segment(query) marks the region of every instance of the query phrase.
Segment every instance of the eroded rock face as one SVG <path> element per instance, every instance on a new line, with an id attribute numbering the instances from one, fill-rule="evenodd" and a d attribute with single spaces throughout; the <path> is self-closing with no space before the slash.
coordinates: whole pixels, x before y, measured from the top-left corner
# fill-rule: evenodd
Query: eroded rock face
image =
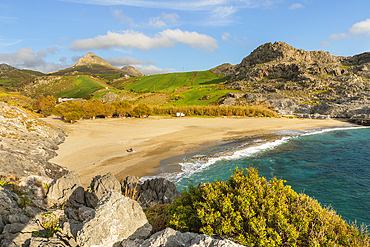
<path id="1" fill-rule="evenodd" d="M 370 102 L 370 52 L 348 57 L 338 57 L 322 51 L 307 51 L 295 48 L 283 42 L 277 42 L 264 44 L 255 49 L 251 54 L 244 58 L 240 64 L 234 66 L 225 64 L 210 70 L 229 78 L 225 83 L 228 88 L 242 91 L 244 95 L 241 99 L 227 93 L 220 102 L 224 105 L 249 105 L 257 102 L 268 102 L 280 114 L 307 114 L 311 115 L 318 114 L 334 118 L 350 118 L 355 115 L 362 114 L 368 114 L 366 108 Z M 357 123 L 367 124 L 367 120 L 359 121 L 352 120 Z"/>
<path id="2" fill-rule="evenodd" d="M 57 145 L 64 141 L 66 135 L 63 131 L 48 124 L 30 115 L 16 107 L 10 106 L 0 101 L 0 155 L 2 158 L 0 161 L 0 176 L 7 176 L 13 174 L 17 177 L 24 177 L 32 174 L 42 176 L 48 176 L 54 179 L 57 179 L 66 174 L 67 170 L 57 165 L 49 163 L 48 160 L 56 156 Z"/>
<path id="3" fill-rule="evenodd" d="M 129 176 L 123 181 L 122 188 L 123 192 L 128 194 L 132 196 L 133 191 L 136 190 L 136 198 L 140 195 L 139 201 L 140 205 L 144 208 L 154 206 L 160 204 L 170 204 L 175 199 L 181 196 L 179 192 L 178 192 L 174 183 L 170 181 L 163 178 L 158 178 L 147 180 L 143 183 L 141 183 L 138 177 L 134 176 Z"/>
<path id="4" fill-rule="evenodd" d="M 170 228 L 166 228 L 165 230 L 158 232 L 145 241 L 137 239 L 133 240 L 124 240 L 121 244 L 122 247 L 132 247 L 136 246 L 145 247 L 173 247 L 177 246 L 186 247 L 240 247 L 244 245 L 237 244 L 231 241 L 227 240 L 219 240 L 203 234 L 199 234 L 188 232 L 183 233 L 174 230 Z"/>
<path id="5" fill-rule="evenodd" d="M 109 173 L 103 176 L 97 175 L 99 176 L 94 177 L 90 184 L 89 188 L 91 189 L 86 192 L 86 202 L 87 206 L 94 208 L 97 206 L 98 202 L 102 197 L 105 191 L 110 190 L 115 191 L 119 193 L 121 193 L 121 185 L 117 179 L 116 179 L 112 173 Z"/>
<path id="6" fill-rule="evenodd" d="M 95 210 L 95 216 L 86 222 L 81 230 L 77 234 L 77 244 L 82 247 L 94 246 L 110 247 L 126 238 L 144 238 L 148 237 L 152 228 L 139 204 L 135 201 L 128 198 L 117 192 L 111 191 L 106 191 L 100 200 Z"/>
<path id="7" fill-rule="evenodd" d="M 79 207 L 85 205 L 85 193 L 84 189 L 81 184 L 81 179 L 79 175 L 74 171 L 70 171 L 69 173 L 58 180 L 51 186 L 47 195 L 48 203 L 51 205 L 58 205 L 67 204 L 68 206 Z"/>

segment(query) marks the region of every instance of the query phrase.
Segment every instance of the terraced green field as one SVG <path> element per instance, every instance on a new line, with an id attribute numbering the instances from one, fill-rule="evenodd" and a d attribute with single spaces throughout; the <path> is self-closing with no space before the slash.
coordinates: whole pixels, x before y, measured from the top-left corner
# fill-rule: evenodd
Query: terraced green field
<path id="1" fill-rule="evenodd" d="M 159 92 L 157 91 L 172 93 L 179 88 L 186 87 L 196 87 L 214 84 L 218 84 L 226 80 L 226 78 L 218 77 L 210 71 L 201 71 L 197 72 L 173 73 L 141 77 L 137 78 L 130 78 L 128 82 L 123 85 L 124 89 L 129 90 L 144 92 L 153 92 L 151 91 Z"/>
<path id="2" fill-rule="evenodd" d="M 104 86 L 103 83 L 90 79 L 88 76 L 80 76 L 74 80 L 74 84 L 77 85 L 68 90 L 63 92 L 56 95 L 58 97 L 79 98 L 83 98 L 92 93 L 93 93 L 98 90 L 105 88 L 105 84 Z"/>

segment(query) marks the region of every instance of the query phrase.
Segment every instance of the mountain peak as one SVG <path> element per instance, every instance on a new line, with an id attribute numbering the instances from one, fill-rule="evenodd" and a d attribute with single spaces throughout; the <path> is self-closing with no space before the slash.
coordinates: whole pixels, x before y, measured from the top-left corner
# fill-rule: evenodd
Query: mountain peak
<path id="1" fill-rule="evenodd" d="M 111 67 L 112 67 L 112 65 L 103 59 L 96 55 L 91 52 L 89 52 L 86 54 L 81 58 L 78 61 L 73 67 L 82 66 L 87 66 L 95 64 Z"/>

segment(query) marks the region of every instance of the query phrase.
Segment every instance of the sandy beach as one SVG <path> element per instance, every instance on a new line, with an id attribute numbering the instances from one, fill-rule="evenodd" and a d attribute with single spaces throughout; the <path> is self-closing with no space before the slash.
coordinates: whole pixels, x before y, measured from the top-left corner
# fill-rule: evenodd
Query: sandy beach
<path id="1" fill-rule="evenodd" d="M 302 130 L 328 127 L 341 126 L 347 123 L 336 120 L 323 120 L 288 118 L 201 118 L 189 117 L 181 118 L 152 116 L 148 118 L 138 118 L 81 120 L 74 124 L 65 123 L 54 117 L 50 117 L 44 120 L 53 125 L 60 125 L 68 135 L 64 143 L 59 145 L 58 156 L 49 161 L 75 171 L 81 176 L 83 185 L 88 186 L 92 178 L 98 174 L 103 175 L 111 171 L 121 182 L 127 175 L 144 176 L 157 174 L 165 171 L 177 171 L 180 166 L 170 164 L 181 161 L 173 158 L 211 145 L 216 145 L 221 141 L 233 140 L 243 138 L 256 138 L 260 136 L 283 130 Z M 167 159 L 165 166 L 159 163 Z M 125 152 L 131 148 L 136 152 Z"/>

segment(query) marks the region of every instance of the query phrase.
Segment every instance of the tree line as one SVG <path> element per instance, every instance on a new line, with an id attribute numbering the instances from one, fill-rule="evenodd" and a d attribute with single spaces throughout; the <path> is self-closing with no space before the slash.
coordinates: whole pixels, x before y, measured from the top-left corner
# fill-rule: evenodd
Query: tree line
<path id="1" fill-rule="evenodd" d="M 56 104 L 56 99 L 52 96 L 44 97 L 41 93 L 33 106 L 34 110 L 37 110 L 41 115 L 46 116 L 53 114 L 62 118 L 66 121 L 73 122 L 83 118 L 95 119 L 97 116 L 102 117 L 109 118 L 113 116 L 120 117 L 139 117 L 148 116 L 153 114 L 158 115 L 174 115 L 179 112 L 183 113 L 188 116 L 240 116 L 251 117 L 255 116 L 262 117 L 272 117 L 277 115 L 272 109 L 264 105 L 240 106 L 219 106 L 215 105 L 211 106 L 183 106 L 179 107 L 175 106 L 167 107 L 159 106 L 155 106 L 152 108 L 145 104 L 133 105 L 126 101 L 121 101 L 110 103 L 102 103 L 99 99 L 81 100 L 72 100 L 60 104 Z"/>
<path id="2" fill-rule="evenodd" d="M 145 104 L 139 104 L 135 106 L 126 101 L 122 101 L 110 103 L 103 104 L 100 100 L 96 99 L 86 101 L 81 102 L 79 101 L 69 101 L 55 106 L 52 112 L 54 115 L 59 116 L 65 120 L 72 123 L 77 120 L 84 118 L 94 119 L 98 116 L 107 118 L 111 118 L 112 116 L 125 117 L 131 117 L 136 116 L 140 117 L 152 115 L 152 109 Z"/>

